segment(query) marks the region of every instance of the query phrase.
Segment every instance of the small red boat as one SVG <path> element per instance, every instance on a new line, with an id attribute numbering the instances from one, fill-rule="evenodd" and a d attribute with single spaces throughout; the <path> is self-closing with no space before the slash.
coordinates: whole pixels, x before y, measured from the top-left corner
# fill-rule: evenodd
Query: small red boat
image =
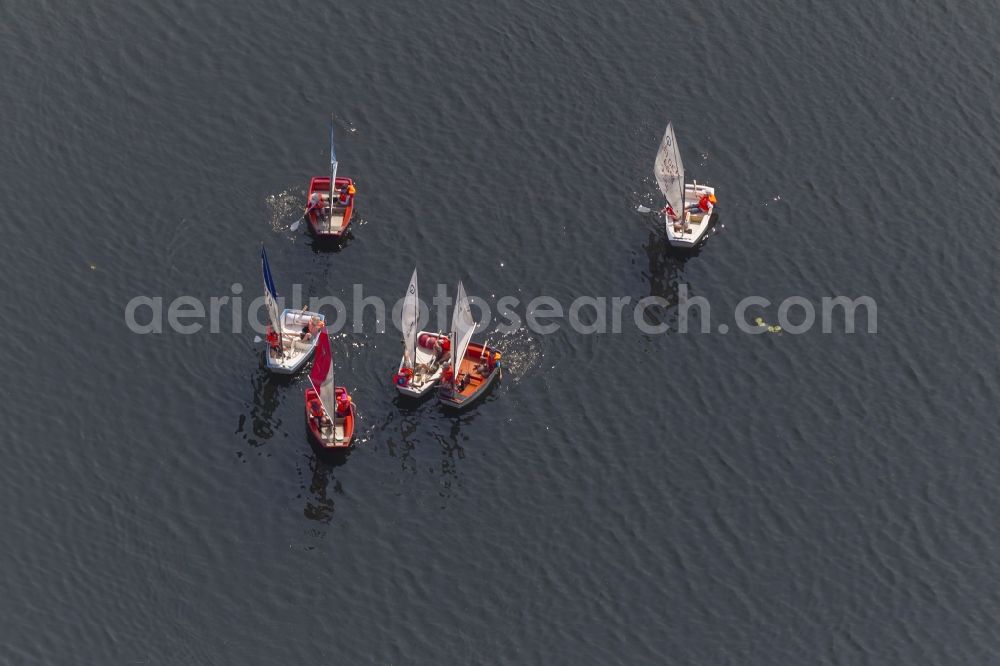
<path id="1" fill-rule="evenodd" d="M 352 179 L 337 176 L 338 163 L 334 141 L 334 123 L 331 117 L 330 134 L 330 175 L 311 178 L 306 204 L 306 212 L 312 232 L 319 238 L 339 239 L 345 235 L 349 226 L 353 210 L 356 189 Z"/>
<path id="2" fill-rule="evenodd" d="M 330 177 L 312 177 L 307 196 L 307 216 L 312 233 L 321 238 L 337 239 L 346 234 L 350 224 L 354 203 L 354 181 L 346 177 L 336 177 L 335 182 L 336 186 L 331 194 Z M 334 203 L 332 207 L 328 204 L 332 196 Z"/>
<path id="3" fill-rule="evenodd" d="M 351 446 L 355 423 L 355 406 L 346 388 L 334 386 L 333 360 L 327 331 L 323 329 L 320 333 L 316 348 L 314 362 L 310 374 L 311 387 L 305 391 L 305 409 L 307 426 L 311 443 L 320 450 L 345 450 Z"/>

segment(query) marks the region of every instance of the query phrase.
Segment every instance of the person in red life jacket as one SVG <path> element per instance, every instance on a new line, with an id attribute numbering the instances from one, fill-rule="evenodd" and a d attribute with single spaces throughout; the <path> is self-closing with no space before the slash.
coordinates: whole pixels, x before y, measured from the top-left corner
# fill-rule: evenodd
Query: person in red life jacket
<path id="1" fill-rule="evenodd" d="M 715 194 L 703 193 L 697 202 L 690 205 L 688 209 L 691 213 L 702 214 L 708 213 L 712 205 L 716 204 L 716 199 Z"/>
<path id="2" fill-rule="evenodd" d="M 277 353 L 281 351 L 281 344 L 280 339 L 276 331 L 268 324 L 266 335 L 267 344 L 271 350 Z"/>
<path id="3" fill-rule="evenodd" d="M 325 207 L 319 192 L 313 192 L 307 203 L 306 214 L 315 213 L 318 220 L 326 220 Z"/>

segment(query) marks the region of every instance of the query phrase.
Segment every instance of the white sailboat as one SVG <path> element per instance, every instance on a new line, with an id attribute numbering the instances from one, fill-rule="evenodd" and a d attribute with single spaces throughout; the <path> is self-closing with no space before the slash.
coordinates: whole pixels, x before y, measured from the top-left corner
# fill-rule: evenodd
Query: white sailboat
<path id="1" fill-rule="evenodd" d="M 441 375 L 443 358 L 447 347 L 447 338 L 428 331 L 418 331 L 420 306 L 417 269 L 415 268 L 406 292 L 401 312 L 401 331 L 404 351 L 393 384 L 402 396 L 416 398 L 424 396 L 437 382 Z"/>
<path id="2" fill-rule="evenodd" d="M 278 298 L 265 249 L 262 245 L 261 258 L 264 286 L 264 297 L 270 323 L 267 332 L 264 354 L 266 367 L 273 372 L 281 374 L 293 374 L 302 368 L 314 351 L 320 332 L 325 325 L 325 316 L 319 313 L 313 313 L 306 310 L 288 309 L 279 312 Z"/>
<path id="3" fill-rule="evenodd" d="M 664 209 L 666 232 L 669 244 L 678 247 L 694 247 L 702 240 L 708 228 L 715 207 L 715 188 L 695 183 L 686 183 L 683 163 L 672 125 L 669 122 L 656 156 L 654 172 L 659 188 L 667 200 L 667 205 Z"/>

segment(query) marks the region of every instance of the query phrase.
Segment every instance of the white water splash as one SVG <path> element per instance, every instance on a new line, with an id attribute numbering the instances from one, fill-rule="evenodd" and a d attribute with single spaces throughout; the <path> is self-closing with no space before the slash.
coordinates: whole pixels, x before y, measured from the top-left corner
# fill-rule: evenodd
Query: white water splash
<path id="1" fill-rule="evenodd" d="M 265 200 L 268 210 L 268 217 L 272 230 L 276 232 L 289 229 L 301 217 L 305 195 L 303 192 L 290 188 L 276 194 L 268 195 Z"/>
<path id="2" fill-rule="evenodd" d="M 539 366 L 543 355 L 540 341 L 531 335 L 527 329 L 523 327 L 512 332 L 503 334 L 493 333 L 487 336 L 487 342 L 502 353 L 501 364 L 504 371 L 504 381 L 519 384 L 534 368 Z"/>

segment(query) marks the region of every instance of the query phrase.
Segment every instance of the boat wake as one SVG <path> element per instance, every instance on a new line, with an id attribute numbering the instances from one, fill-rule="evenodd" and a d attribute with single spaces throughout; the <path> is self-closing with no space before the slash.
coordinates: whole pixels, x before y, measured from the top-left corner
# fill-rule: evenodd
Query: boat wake
<path id="1" fill-rule="evenodd" d="M 503 384 L 510 386 L 517 385 L 527 377 L 532 371 L 541 366 L 544 357 L 540 340 L 532 335 L 527 329 L 523 327 L 509 333 L 492 333 L 487 336 L 488 344 L 501 352 L 501 365 L 503 372 Z"/>
<path id="2" fill-rule="evenodd" d="M 302 216 L 302 201 L 304 197 L 304 193 L 293 188 L 289 188 L 276 194 L 269 195 L 264 199 L 268 209 L 268 217 L 272 230 L 276 232 L 289 231 L 291 227 Z"/>
<path id="3" fill-rule="evenodd" d="M 647 176 L 642 179 L 644 187 L 642 191 L 633 191 L 628 198 L 631 209 L 641 213 L 649 213 L 655 211 L 659 211 L 663 206 L 662 202 L 658 203 L 654 193 L 653 187 L 655 182 L 653 178 Z"/>

